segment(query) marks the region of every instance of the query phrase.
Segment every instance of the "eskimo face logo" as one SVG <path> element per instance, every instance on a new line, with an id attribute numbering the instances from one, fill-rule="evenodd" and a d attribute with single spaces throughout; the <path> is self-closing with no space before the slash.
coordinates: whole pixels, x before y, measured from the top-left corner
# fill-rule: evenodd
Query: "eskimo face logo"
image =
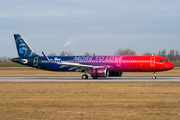
<path id="1" fill-rule="evenodd" d="M 25 56 L 27 53 L 27 49 L 28 51 L 26 44 L 24 43 L 20 43 L 18 46 L 19 54 L 22 54 L 20 55 Z"/>

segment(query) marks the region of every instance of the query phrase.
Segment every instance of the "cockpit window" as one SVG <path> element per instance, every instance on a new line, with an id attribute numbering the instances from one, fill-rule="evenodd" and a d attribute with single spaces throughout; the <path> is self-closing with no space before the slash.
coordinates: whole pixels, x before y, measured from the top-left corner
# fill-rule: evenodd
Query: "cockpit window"
<path id="1" fill-rule="evenodd" d="M 160 60 L 160 62 L 168 62 L 168 60 Z"/>

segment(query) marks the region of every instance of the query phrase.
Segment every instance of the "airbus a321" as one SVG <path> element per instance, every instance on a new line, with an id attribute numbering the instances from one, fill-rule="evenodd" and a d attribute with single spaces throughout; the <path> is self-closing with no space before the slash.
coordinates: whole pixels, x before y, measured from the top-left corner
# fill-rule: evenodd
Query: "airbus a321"
<path id="1" fill-rule="evenodd" d="M 109 76 L 118 77 L 122 76 L 123 72 L 152 72 L 153 74 L 152 79 L 156 79 L 155 72 L 164 71 L 170 70 L 174 68 L 174 66 L 172 63 L 168 62 L 166 58 L 161 57 L 157 56 L 47 56 L 42 52 L 43 56 L 37 55 L 31 48 L 25 40 L 20 34 L 14 34 L 15 41 L 19 57 L 15 58 L 12 59 L 12 61 L 17 63 L 35 68 L 40 69 L 52 71 L 66 71 L 70 72 L 71 71 L 84 72 L 83 76 L 82 74 L 82 79 L 88 79 L 88 75 L 87 74 L 89 73 L 93 79 L 98 79 L 98 77 L 107 77 Z"/>

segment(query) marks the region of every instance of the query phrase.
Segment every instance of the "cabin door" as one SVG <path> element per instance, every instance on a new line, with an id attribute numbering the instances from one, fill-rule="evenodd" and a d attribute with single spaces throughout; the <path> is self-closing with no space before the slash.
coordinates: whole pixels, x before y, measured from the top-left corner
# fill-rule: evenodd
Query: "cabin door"
<path id="1" fill-rule="evenodd" d="M 150 60 L 150 66 L 155 66 L 155 57 L 151 57 Z"/>
<path id="2" fill-rule="evenodd" d="M 33 61 L 33 65 L 36 66 L 38 66 L 38 57 L 35 57 Z"/>
<path id="3" fill-rule="evenodd" d="M 121 66 L 121 57 L 119 57 L 117 61 L 116 59 L 116 66 Z"/>

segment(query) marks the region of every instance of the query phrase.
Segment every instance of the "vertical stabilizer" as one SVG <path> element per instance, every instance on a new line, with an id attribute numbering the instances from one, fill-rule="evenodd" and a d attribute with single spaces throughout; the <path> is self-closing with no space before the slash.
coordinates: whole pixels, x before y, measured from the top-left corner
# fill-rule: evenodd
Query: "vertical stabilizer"
<path id="1" fill-rule="evenodd" d="M 17 49 L 17 50 L 19 57 L 26 57 L 37 56 L 37 54 L 33 52 L 33 51 L 26 41 L 25 40 L 20 34 L 14 34 L 15 41 Z"/>

